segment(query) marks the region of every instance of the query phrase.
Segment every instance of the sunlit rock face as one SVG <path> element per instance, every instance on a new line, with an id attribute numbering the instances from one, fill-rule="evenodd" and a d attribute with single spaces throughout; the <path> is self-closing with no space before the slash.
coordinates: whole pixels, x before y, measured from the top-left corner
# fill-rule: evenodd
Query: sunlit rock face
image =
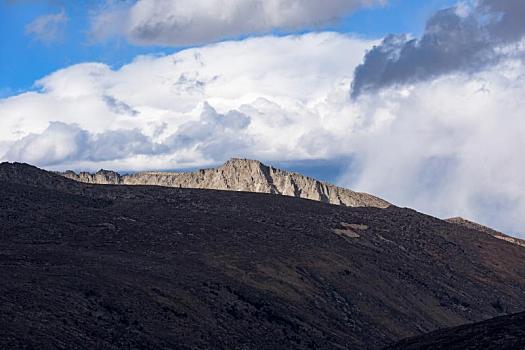
<path id="1" fill-rule="evenodd" d="M 374 207 L 385 208 L 391 205 L 387 202 L 370 194 L 356 192 L 316 180 L 297 173 L 288 172 L 265 165 L 259 161 L 243 159 L 231 159 L 218 168 L 204 169 L 189 173 L 161 172 L 143 172 L 130 175 L 120 175 L 114 171 L 101 170 L 95 174 L 85 172 L 77 173 L 70 171 L 61 174 L 66 177 L 81 182 L 95 184 L 151 185 L 169 187 L 194 188 L 277 194 L 296 197 L 353 207 Z"/>

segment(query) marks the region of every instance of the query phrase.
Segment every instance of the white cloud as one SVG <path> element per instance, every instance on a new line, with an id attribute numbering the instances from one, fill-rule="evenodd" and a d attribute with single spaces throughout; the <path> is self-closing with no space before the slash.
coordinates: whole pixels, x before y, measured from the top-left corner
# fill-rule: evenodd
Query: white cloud
<path id="1" fill-rule="evenodd" d="M 408 206 L 442 217 L 447 217 L 460 215 L 511 232 L 525 233 L 525 166 L 523 160 L 525 121 L 522 112 L 525 108 L 525 67 L 521 61 L 508 61 L 496 67 L 473 75 L 450 75 L 408 87 L 403 91 L 391 88 L 375 96 L 368 96 L 360 102 L 363 112 L 368 109 L 369 124 L 373 125 L 382 116 L 370 114 L 385 111 L 391 116 L 371 127 L 359 135 L 353 150 L 358 156 L 359 174 L 349 174 L 342 182 L 389 199 L 402 206 Z"/>
<path id="2" fill-rule="evenodd" d="M 63 37 L 65 28 L 69 19 L 64 10 L 62 10 L 58 13 L 40 16 L 25 26 L 25 30 L 26 34 L 33 36 L 36 40 L 41 42 L 45 44 L 50 44 L 57 41 L 61 40 Z"/>
<path id="3" fill-rule="evenodd" d="M 379 195 L 397 204 L 413 207 L 438 216 L 462 215 L 509 232 L 525 232 L 525 167 L 521 150 L 525 149 L 525 119 L 521 116 L 525 106 L 525 66 L 520 59 L 509 59 L 495 67 L 471 74 L 451 74 L 422 83 L 384 89 L 378 94 L 365 94 L 355 101 L 349 97 L 353 71 L 373 43 L 334 32 L 284 37 L 264 37 L 235 42 L 227 42 L 160 57 L 144 56 L 117 70 L 95 63 L 72 66 L 49 75 L 38 82 L 40 90 L 0 99 L 0 158 L 26 161 L 56 169 L 171 169 L 188 166 L 209 166 L 233 156 L 258 158 L 269 162 L 303 159 L 337 159 L 343 155 L 355 158 L 354 171 L 340 179 L 340 184 Z"/>
<path id="4" fill-rule="evenodd" d="M 148 168 L 171 168 L 187 165 L 203 165 L 237 155 L 250 155 L 268 159 L 286 157 L 293 159 L 297 157 L 308 158 L 328 155 L 329 150 L 320 151 L 300 144 L 304 134 L 320 128 L 320 118 L 326 127 L 342 126 L 351 127 L 355 120 L 342 114 L 353 109 L 347 103 L 350 78 L 365 51 L 372 43 L 341 34 L 324 33 L 296 36 L 255 38 L 237 42 L 227 42 L 196 49 L 186 50 L 173 55 L 158 57 L 144 56 L 115 71 L 103 64 L 93 63 L 76 65 L 58 71 L 38 81 L 39 91 L 26 93 L 0 100 L 0 140 L 12 144 L 29 137 L 6 154 L 8 159 L 23 159 L 39 165 L 59 164 L 63 167 L 83 167 L 94 168 L 108 165 L 107 161 L 90 155 L 63 155 L 59 152 L 38 152 L 29 156 L 24 145 L 30 140 L 37 140 L 36 135 L 50 136 L 50 123 L 55 122 L 76 126 L 90 135 L 96 135 L 118 130 L 138 130 L 153 143 L 166 146 L 155 148 L 157 154 L 131 153 L 112 158 L 111 167 L 135 169 Z"/>
<path id="5" fill-rule="evenodd" d="M 39 134 L 30 134 L 13 143 L 6 154 L 7 158 L 30 163 L 36 163 L 47 166 L 68 162 L 85 160 L 97 162 L 104 161 L 110 161 L 138 155 L 152 155 L 167 152 L 167 146 L 154 143 L 138 129 L 124 130 L 109 130 L 99 134 L 92 134 L 75 124 L 68 124 L 61 122 L 51 122 L 48 128 Z"/>
<path id="6" fill-rule="evenodd" d="M 139 0 L 135 2 L 116 3 L 112 2 L 93 17 L 91 31 L 93 36 L 98 39 L 119 35 L 123 35 L 135 44 L 175 45 L 173 46 L 203 44 L 238 35 L 267 33 L 274 29 L 282 29 L 287 30 L 314 27 L 327 24 L 343 17 L 360 7 L 383 4 L 386 0 L 215 0 Z"/>

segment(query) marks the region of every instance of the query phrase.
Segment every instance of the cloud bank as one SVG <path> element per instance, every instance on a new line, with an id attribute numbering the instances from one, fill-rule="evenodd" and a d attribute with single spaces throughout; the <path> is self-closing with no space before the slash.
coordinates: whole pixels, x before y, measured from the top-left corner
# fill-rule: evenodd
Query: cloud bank
<path id="1" fill-rule="evenodd" d="M 354 150 L 359 163 L 355 167 L 357 173 L 349 173 L 342 183 L 373 193 L 380 194 L 402 206 L 407 206 L 442 217 L 462 215 L 511 233 L 525 232 L 525 222 L 522 215 L 525 209 L 525 169 L 523 158 L 525 124 L 522 114 L 525 109 L 525 68 L 521 60 L 511 60 L 475 74 L 453 74 L 413 85 L 402 90 L 387 87 L 380 94 L 363 96 L 360 104 L 377 113 L 381 110 L 386 116 L 378 127 L 367 130 L 364 134 L 358 135 Z"/>
<path id="2" fill-rule="evenodd" d="M 335 147 L 319 138 L 317 148 L 302 141 L 307 134 L 321 136 L 336 125 L 350 128 L 356 121 L 345 113 L 353 108 L 348 103 L 348 88 L 352 73 L 365 51 L 373 43 L 337 33 L 322 33 L 283 37 L 264 37 L 224 43 L 184 51 L 168 56 L 143 56 L 116 71 L 101 63 L 90 63 L 71 66 L 45 77 L 36 83 L 38 90 L 0 100 L 0 154 L 6 159 L 27 161 L 38 165 L 94 169 L 101 166 L 134 169 L 197 166 L 219 162 L 231 156 L 250 156 L 268 159 L 290 159 L 329 156 Z"/>
<path id="3" fill-rule="evenodd" d="M 385 0 L 230 0 L 139 0 L 135 2 L 118 3 L 104 8 L 92 19 L 92 35 L 99 40 L 116 35 L 122 35 L 134 44 L 151 45 L 180 46 L 202 44 L 244 35 L 267 33 L 275 29 L 292 30 L 321 26 L 335 21 L 349 14 L 360 7 L 383 4 Z"/>

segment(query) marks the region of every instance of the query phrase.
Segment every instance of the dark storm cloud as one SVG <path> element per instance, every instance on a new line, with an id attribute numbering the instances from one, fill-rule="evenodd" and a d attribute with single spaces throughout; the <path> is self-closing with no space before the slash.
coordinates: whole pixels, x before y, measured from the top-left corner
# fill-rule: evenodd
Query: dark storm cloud
<path id="1" fill-rule="evenodd" d="M 479 12 L 493 16 L 495 20 L 491 21 L 488 25 L 489 31 L 497 38 L 503 41 L 513 41 L 521 39 L 525 33 L 525 1 L 521 0 L 481 0 L 479 6 Z"/>
<path id="2" fill-rule="evenodd" d="M 457 71 L 469 73 L 478 71 L 489 64 L 497 62 L 503 55 L 496 47 L 514 42 L 522 38 L 525 33 L 525 1 L 517 0 L 482 0 L 477 7 L 466 13 L 462 13 L 459 8 L 453 7 L 436 12 L 428 21 L 423 36 L 419 39 L 414 39 L 404 35 L 391 35 L 385 38 L 381 44 L 376 46 L 365 55 L 364 63 L 356 68 L 351 93 L 354 98 L 364 92 L 377 90 L 389 86 L 426 80 L 445 74 Z"/>

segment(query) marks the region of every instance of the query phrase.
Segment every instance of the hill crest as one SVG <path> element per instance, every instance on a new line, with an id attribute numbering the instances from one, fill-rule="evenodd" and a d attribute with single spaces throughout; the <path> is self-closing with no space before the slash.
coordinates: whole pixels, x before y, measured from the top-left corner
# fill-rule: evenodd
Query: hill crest
<path id="1" fill-rule="evenodd" d="M 246 159 L 233 158 L 217 168 L 202 169 L 194 172 L 141 172 L 129 175 L 121 175 L 115 171 L 103 170 L 93 173 L 68 171 L 60 174 L 75 181 L 92 184 L 147 185 L 170 187 L 207 189 L 277 194 L 319 201 L 327 203 L 352 207 L 372 207 L 385 208 L 391 206 L 388 202 L 372 195 L 343 188 L 302 175 L 298 173 L 285 171 L 266 165 L 259 161 Z"/>

